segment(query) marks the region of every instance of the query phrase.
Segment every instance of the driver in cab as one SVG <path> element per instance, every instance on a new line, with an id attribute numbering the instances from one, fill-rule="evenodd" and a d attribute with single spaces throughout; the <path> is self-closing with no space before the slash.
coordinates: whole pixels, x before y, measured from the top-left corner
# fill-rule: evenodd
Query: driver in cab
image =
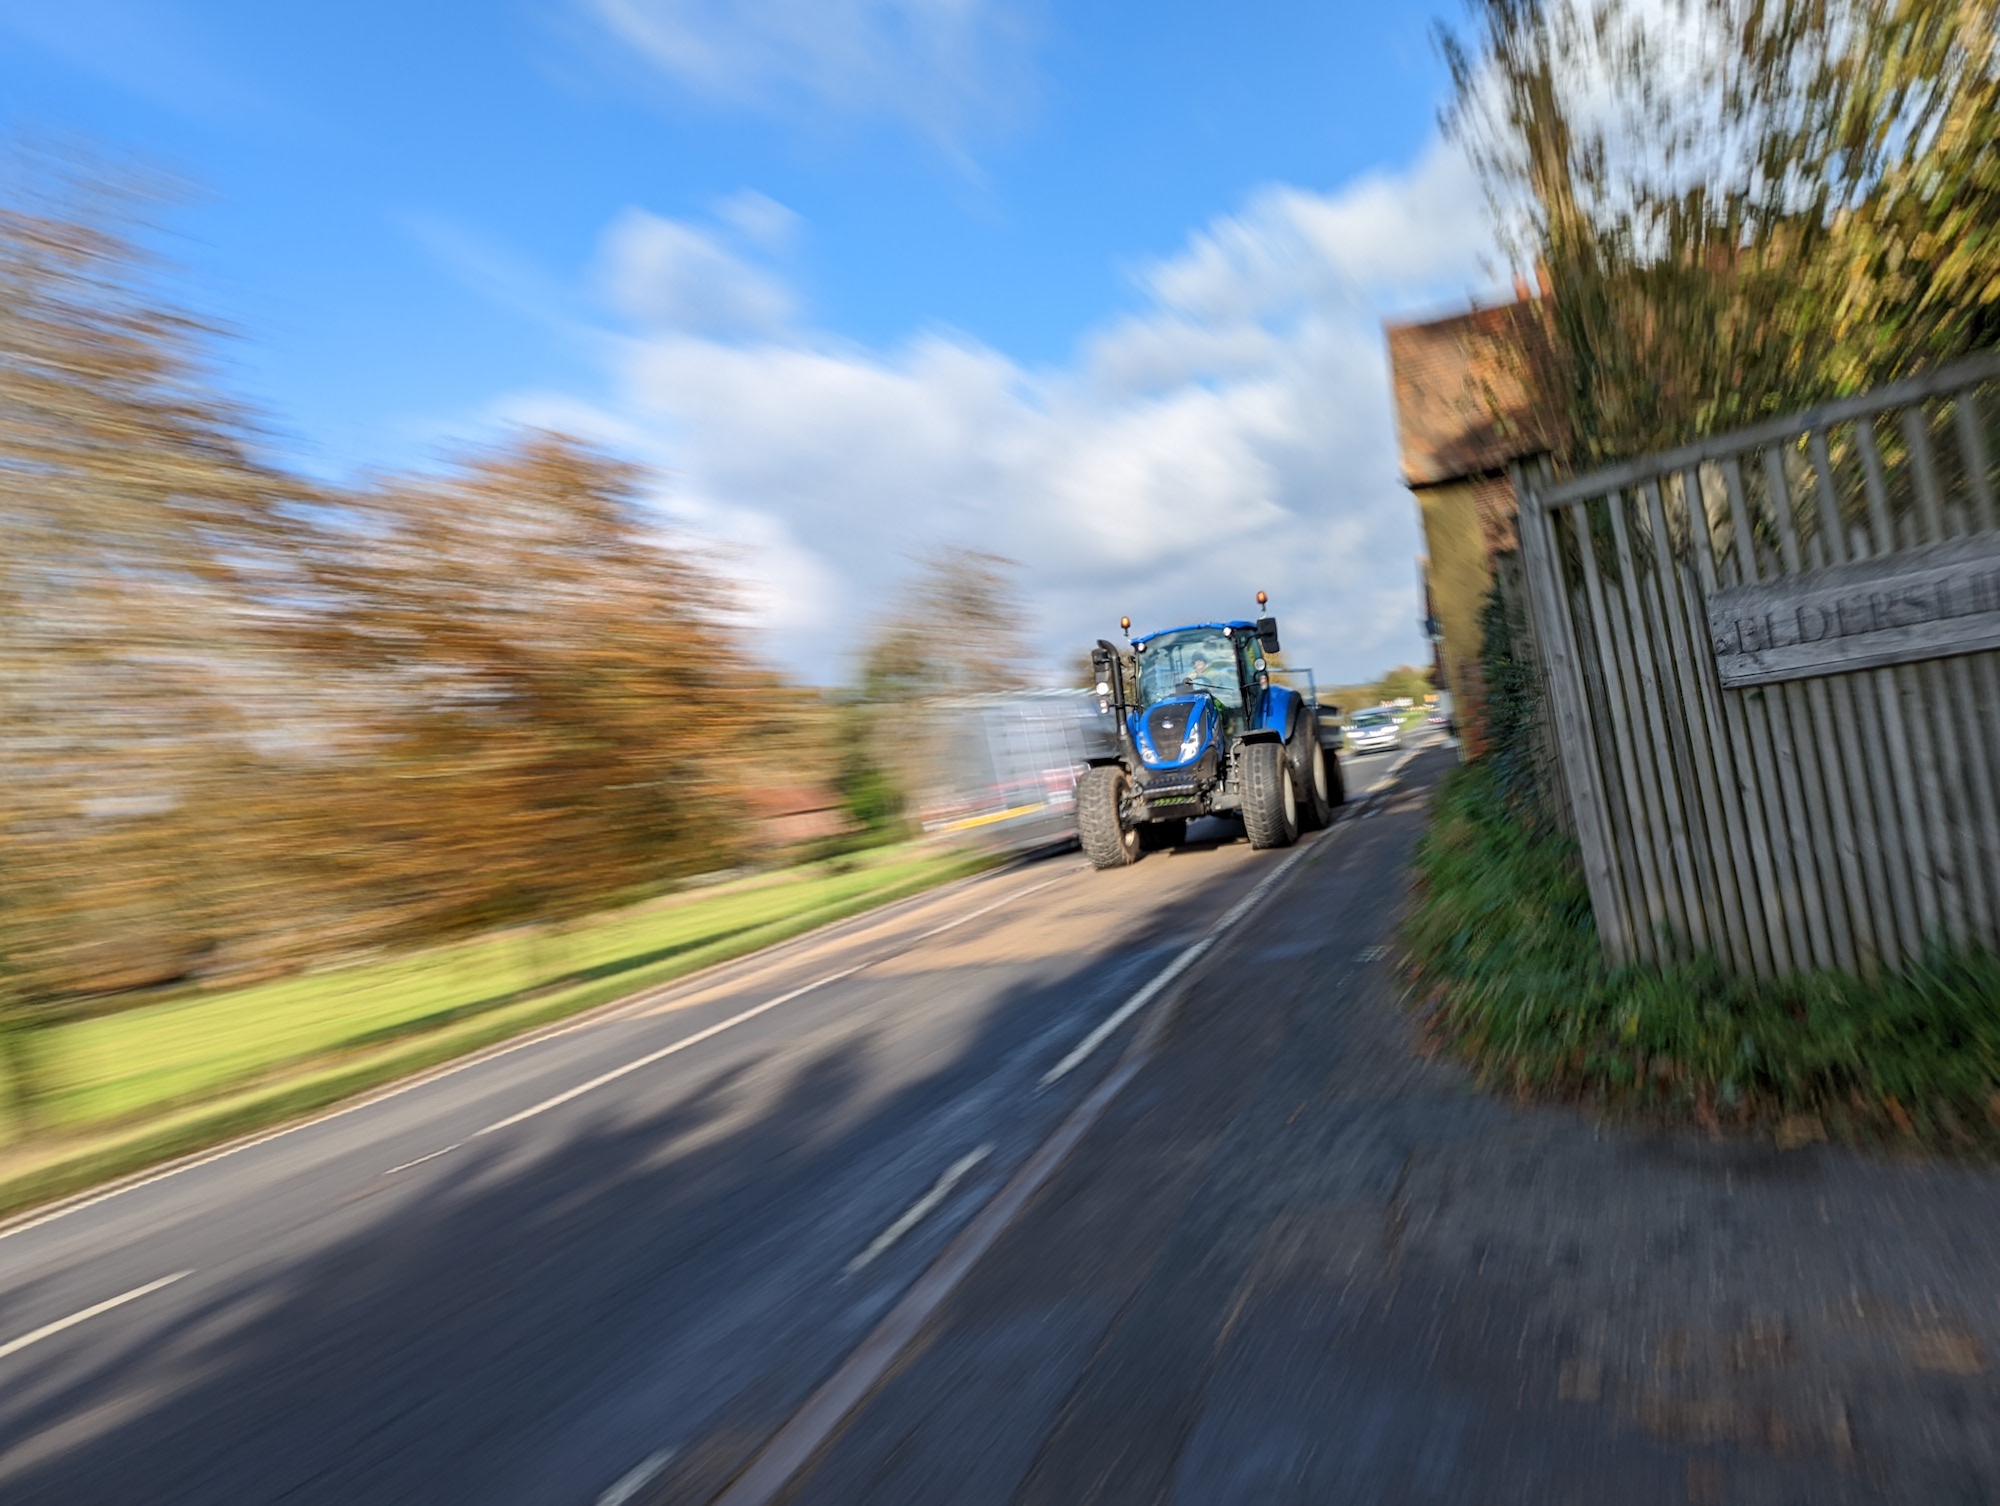
<path id="1" fill-rule="evenodd" d="M 1183 682 L 1192 688 L 1223 692 L 1233 691 L 1235 686 L 1226 666 L 1220 664 L 1213 666 L 1205 655 L 1197 653 Z"/>

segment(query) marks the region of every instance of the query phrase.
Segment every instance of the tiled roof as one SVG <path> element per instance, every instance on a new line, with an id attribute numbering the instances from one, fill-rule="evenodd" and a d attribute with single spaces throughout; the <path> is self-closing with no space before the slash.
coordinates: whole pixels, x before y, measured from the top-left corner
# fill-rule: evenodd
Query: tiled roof
<path id="1" fill-rule="evenodd" d="M 1548 448 L 1529 405 L 1522 370 L 1526 342 L 1543 334 L 1541 301 L 1525 299 L 1439 319 L 1386 325 L 1403 473 L 1407 485 L 1422 486 L 1498 471 L 1510 461 Z"/>

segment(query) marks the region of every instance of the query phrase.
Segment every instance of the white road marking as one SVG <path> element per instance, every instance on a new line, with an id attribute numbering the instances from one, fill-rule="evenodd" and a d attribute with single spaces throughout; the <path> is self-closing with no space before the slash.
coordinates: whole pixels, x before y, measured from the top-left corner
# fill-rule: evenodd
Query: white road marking
<path id="1" fill-rule="evenodd" d="M 1131 997 L 1093 1030 L 1084 1040 L 1042 1077 L 1038 1086 L 1044 1090 L 1078 1066 L 1109 1038 L 1123 1023 L 1152 1000 L 1205 953 L 1282 879 L 1289 869 L 1317 844 L 1296 847 L 1274 870 L 1220 919 L 1203 937 L 1181 953 L 1165 971 Z M 1366 792 L 1371 799 L 1396 780 L 1401 771 L 1420 750 L 1406 750 Z M 1363 820 L 1376 812 L 1372 805 L 1364 814 Z"/>
<path id="2" fill-rule="evenodd" d="M 952 1164 L 929 1190 L 883 1231 L 870 1245 L 847 1264 L 844 1274 L 853 1275 L 884 1253 L 920 1222 L 946 1197 L 962 1178 L 989 1155 L 995 1147 L 989 1144 L 978 1147 Z"/>
<path id="3" fill-rule="evenodd" d="M 857 964 L 807 983 L 652 1052 L 628 1062 L 476 1131 L 475 1138 L 507 1128 L 560 1106 L 634 1072 L 691 1047 L 802 996 L 859 972 L 867 964 Z"/>
<path id="4" fill-rule="evenodd" d="M 4 1344 L 0 1344 L 0 1358 L 5 1358 L 37 1342 L 160 1289 L 184 1278 L 193 1272 L 185 1270 L 148 1283 L 49 1324 Z"/>
<path id="5" fill-rule="evenodd" d="M 1063 1161 L 1150 1057 L 1150 1042 L 1144 1032 L 1128 1052 L 914 1284 L 893 1309 L 769 1441 L 717 1500 L 715 1506 L 771 1506 L 850 1412 L 867 1396 Z M 1284 873 L 1301 854 L 1294 852 L 1271 877 Z M 1303 850 L 1306 855 L 1326 850 L 1318 841 Z"/>
<path id="6" fill-rule="evenodd" d="M 382 1175 L 389 1176 L 407 1170 L 444 1155 L 460 1147 L 463 1142 L 458 1142 L 388 1169 Z"/>
<path id="7" fill-rule="evenodd" d="M 1054 1084 L 1093 1054 L 1126 1020 L 1143 1008 L 1203 955 L 1245 914 L 1254 907 L 1315 844 L 1299 845 L 1197 941 L 1180 953 L 1166 969 L 1122 1004 L 1040 1079 L 1039 1088 L 1044 1089 Z"/>
<path id="8" fill-rule="evenodd" d="M 1423 750 L 1412 748 L 1404 751 L 1384 772 L 1368 792 L 1372 795 L 1387 787 L 1407 764 Z"/>
<path id="9" fill-rule="evenodd" d="M 913 946 L 994 911 L 1018 899 L 1047 888 L 1083 870 L 1075 866 L 1058 876 L 1014 893 L 979 909 L 935 927 L 918 935 L 908 945 Z"/>
<path id="10" fill-rule="evenodd" d="M 596 1506 L 623 1506 L 666 1467 L 675 1455 L 676 1449 L 669 1448 L 655 1452 L 625 1474 L 598 1498 Z"/>
<path id="11" fill-rule="evenodd" d="M 673 1043 L 621 1065 L 476 1131 L 472 1139 L 497 1132 L 546 1112 L 808 994 L 849 977 L 936 936 L 1053 885 L 1070 875 L 1065 874 L 1016 892 L 968 914 L 919 934 L 898 951 L 838 970 L 750 1008 Z"/>
<path id="12" fill-rule="evenodd" d="M 577 1032 L 641 1015 L 664 995 L 702 985 L 702 972 L 668 982 L 399 1079 L 349 1099 L 318 1114 L 250 1134 L 224 1144 L 56 1201 L 43 1209 L 0 1220 L 0 1241 L 122 1196 L 304 1130 L 342 1118 L 505 1056 Z M 990 875 L 976 875 L 889 904 L 858 919 L 873 922 L 875 930 L 900 907 L 931 902 L 950 893 L 957 885 Z M 823 932 L 858 923 L 856 917 L 846 917 L 771 947 L 810 946 L 824 942 Z M 757 962 L 763 953 L 753 953 L 738 961 Z M 715 965 L 718 970 L 735 965 L 727 962 Z"/>
<path id="13" fill-rule="evenodd" d="M 949 1297 L 1139 1069 L 1143 1059 L 1135 1055 L 1113 1069 L 914 1284 L 892 1310 L 765 1446 L 716 1502 L 716 1506 L 769 1506 L 864 1396 L 873 1389 Z"/>

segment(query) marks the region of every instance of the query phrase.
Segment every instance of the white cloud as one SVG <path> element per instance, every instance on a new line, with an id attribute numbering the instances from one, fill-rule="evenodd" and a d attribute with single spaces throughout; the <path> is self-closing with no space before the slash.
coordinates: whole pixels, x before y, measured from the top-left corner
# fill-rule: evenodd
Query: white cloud
<path id="1" fill-rule="evenodd" d="M 798 215 L 788 207 L 756 190 L 743 189 L 720 201 L 714 208 L 715 217 L 730 228 L 747 243 L 767 252 L 785 250 L 795 238 L 799 221 Z"/>
<path id="2" fill-rule="evenodd" d="M 1456 276 L 1463 279 L 1486 244 L 1481 190 L 1467 162 L 1455 151 L 1432 149 L 1405 175 L 1369 174 L 1333 196 L 1277 184 L 1258 191 L 1240 214 L 1224 216 L 1193 236 L 1183 253 L 1151 269 L 1145 279 L 1162 305 L 1209 322 L 1264 318 L 1289 306 L 1349 299 L 1376 289 L 1417 287 Z"/>
<path id="3" fill-rule="evenodd" d="M 670 472 L 665 503 L 680 523 L 735 545 L 765 611 L 769 651 L 796 672 L 826 683 L 845 678 L 869 624 L 929 545 L 976 544 L 1020 561 L 1037 643 L 1052 665 L 1065 665 L 1127 612 L 1144 625 L 1248 612 L 1256 589 L 1272 593 L 1292 656 L 1335 682 L 1358 679 L 1420 655 L 1415 559 L 1422 546 L 1413 503 L 1398 479 L 1380 315 L 1466 288 L 1486 247 L 1483 209 L 1461 163 L 1438 146 L 1402 175 L 1376 175 L 1330 195 L 1272 187 L 1192 235 L 1177 253 L 1134 274 L 1144 306 L 1083 336 L 1074 362 L 1031 369 L 979 341 L 946 332 L 924 332 L 889 350 L 858 347 L 784 318 L 768 274 L 751 270 L 688 227 L 630 215 L 613 226 L 608 264 L 654 267 L 630 306 L 680 311 L 618 340 L 605 435 Z M 684 312 L 725 306 L 755 311 L 725 329 Z"/>
<path id="4" fill-rule="evenodd" d="M 791 293 L 777 278 L 737 256 L 713 235 L 697 227 L 637 210 L 627 210 L 608 228 L 601 251 L 600 283 L 617 311 L 643 326 L 724 334 L 771 330 L 788 321 L 794 309 Z"/>
<path id="5" fill-rule="evenodd" d="M 708 101 L 793 114 L 803 107 L 848 115 L 900 119 L 955 147 L 969 129 L 1001 123 L 1019 111 L 1033 92 L 1032 31 L 1020 5 L 998 0 L 579 0 L 588 14 L 612 37 L 678 86 Z"/>

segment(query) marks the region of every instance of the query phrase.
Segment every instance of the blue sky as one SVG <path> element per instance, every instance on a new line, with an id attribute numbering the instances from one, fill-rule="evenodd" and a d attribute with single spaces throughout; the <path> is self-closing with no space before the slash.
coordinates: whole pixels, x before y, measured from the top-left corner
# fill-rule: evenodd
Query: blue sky
<path id="1" fill-rule="evenodd" d="M 1395 479 L 1378 319 L 1485 286 L 1483 213 L 1468 175 L 1434 129 L 1444 81 L 1422 5 L 871 0 L 529 0 L 315 6 L 156 0 L 0 0 L 0 124 L 33 134 L 77 135 L 175 170 L 203 191 L 173 225 L 201 302 L 244 334 L 227 359 L 294 462 L 325 476 L 425 462 L 508 421 L 556 422 L 657 466 L 666 517 L 731 549 L 759 611 L 766 651 L 813 680 L 838 679 L 866 620 L 929 544 L 976 543 L 1018 558 L 1042 649 L 1061 661 L 1125 610 L 1144 622 L 1237 610 L 1257 587 L 1273 591 L 1300 652 L 1340 679 L 1415 657 L 1415 510 Z"/>

